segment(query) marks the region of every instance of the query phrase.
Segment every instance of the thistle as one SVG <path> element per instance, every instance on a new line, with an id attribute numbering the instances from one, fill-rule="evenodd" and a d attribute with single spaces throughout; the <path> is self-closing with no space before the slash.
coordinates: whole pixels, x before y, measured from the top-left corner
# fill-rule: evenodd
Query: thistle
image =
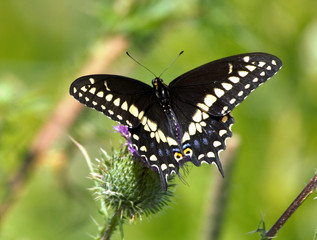
<path id="1" fill-rule="evenodd" d="M 99 235 L 94 239 L 109 239 L 118 226 L 123 240 L 123 233 L 122 226 L 127 220 L 131 222 L 138 218 L 142 219 L 142 216 L 147 216 L 158 212 L 171 201 L 170 199 L 173 195 L 172 189 L 174 188 L 174 184 L 169 184 L 168 191 L 163 191 L 159 175 L 141 161 L 140 160 L 136 151 L 132 146 L 129 137 L 128 131 L 126 126 L 120 125 L 113 128 L 127 139 L 127 143 L 122 146 L 118 151 L 115 149 L 110 157 L 104 150 L 101 150 L 101 156 L 95 165 L 91 174 L 91 178 L 95 183 L 95 187 L 91 188 L 96 198 L 101 204 L 101 213 L 104 217 L 106 222 L 105 226 L 101 227 Z"/>

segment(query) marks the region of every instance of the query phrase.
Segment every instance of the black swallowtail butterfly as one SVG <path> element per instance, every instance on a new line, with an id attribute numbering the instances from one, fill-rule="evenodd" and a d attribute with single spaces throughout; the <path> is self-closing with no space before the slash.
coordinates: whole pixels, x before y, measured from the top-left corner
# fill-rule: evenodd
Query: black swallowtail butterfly
<path id="1" fill-rule="evenodd" d="M 137 80 L 122 76 L 104 74 L 83 76 L 77 79 L 71 84 L 70 93 L 78 101 L 103 113 L 110 118 L 128 127 L 133 146 L 152 168 L 159 173 L 163 188 L 167 190 L 167 177 L 173 173 L 179 174 L 179 169 L 185 162 L 190 161 L 196 166 L 200 166 L 202 162 L 215 163 L 222 175 L 223 173 L 218 153 L 226 148 L 225 140 L 232 136 L 231 127 L 234 122 L 231 111 L 239 104 L 256 88 L 277 73 L 282 65 L 281 60 L 275 56 L 265 53 L 257 52 L 237 55 L 210 62 L 194 69 L 178 77 L 167 86 L 161 78 L 157 77 L 152 80 L 153 87 Z"/>

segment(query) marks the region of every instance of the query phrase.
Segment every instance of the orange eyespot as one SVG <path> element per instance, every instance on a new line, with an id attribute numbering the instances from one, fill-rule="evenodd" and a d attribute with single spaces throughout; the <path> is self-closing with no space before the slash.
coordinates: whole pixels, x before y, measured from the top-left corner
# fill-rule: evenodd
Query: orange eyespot
<path id="1" fill-rule="evenodd" d="M 192 154 L 192 149 L 191 148 L 187 148 L 184 150 L 184 154 L 188 156 L 191 156 Z"/>
<path id="2" fill-rule="evenodd" d="M 179 161 L 180 160 L 183 158 L 182 154 L 179 152 L 175 152 L 174 155 L 175 160 Z"/>

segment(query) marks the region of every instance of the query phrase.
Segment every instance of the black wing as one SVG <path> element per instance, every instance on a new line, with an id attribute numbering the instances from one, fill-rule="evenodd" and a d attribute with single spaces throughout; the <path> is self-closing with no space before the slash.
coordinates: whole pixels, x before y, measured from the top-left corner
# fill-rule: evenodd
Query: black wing
<path id="1" fill-rule="evenodd" d="M 249 53 L 229 57 L 217 60 L 206 64 L 192 70 L 180 76 L 170 83 L 169 87 L 171 99 L 176 98 L 183 102 L 199 108 L 204 111 L 214 116 L 224 116 L 230 112 L 239 104 L 256 88 L 277 73 L 277 71 L 281 68 L 282 64 L 281 60 L 274 56 L 266 53 Z"/>
<path id="2" fill-rule="evenodd" d="M 177 151 L 181 152 L 179 146 L 175 137 L 175 133 L 173 133 L 171 124 L 158 101 L 157 103 L 156 101 L 146 113 L 146 115 L 142 118 L 141 123 L 138 127 L 129 130 L 131 135 L 130 137 L 134 148 L 137 149 L 140 156 L 146 159 L 146 161 L 154 171 L 158 172 L 160 176 L 163 189 L 167 191 L 167 177 L 173 173 L 179 174 L 179 163 L 175 160 L 173 151 L 177 150 Z"/>
<path id="3" fill-rule="evenodd" d="M 105 75 L 101 74 L 99 75 L 91 75 L 80 77 L 73 82 L 70 87 L 70 95 L 71 95 L 80 102 L 103 113 L 110 118 L 124 125 L 126 125 L 130 128 L 135 127 L 139 124 L 146 110 L 149 109 L 155 100 L 155 94 L 150 86 L 134 79 L 116 75 Z"/>
<path id="4" fill-rule="evenodd" d="M 163 187 L 166 191 L 167 187 L 167 182 L 166 178 L 174 172 L 179 174 L 179 164 L 174 160 L 171 146 L 175 147 L 175 142 L 171 127 L 163 110 L 158 100 L 152 87 L 139 81 L 126 77 L 114 75 L 90 75 L 78 78 L 71 84 L 70 91 L 71 95 L 80 102 L 103 113 L 110 118 L 120 123 L 129 127 L 130 139 L 135 149 L 137 149 L 140 156 L 145 158 L 150 167 L 159 173 Z"/>
<path id="5" fill-rule="evenodd" d="M 272 55 L 264 53 L 248 53 L 225 58 L 208 63 L 192 70 L 180 76 L 169 84 L 170 92 L 171 106 L 175 113 L 183 131 L 182 141 L 183 149 L 188 149 L 188 153 L 191 155 L 191 160 L 195 165 L 199 165 L 203 162 L 211 163 L 214 162 L 222 174 L 222 170 L 219 158 L 219 151 L 226 149 L 225 140 L 232 136 L 231 127 L 234 122 L 231 111 L 249 95 L 252 91 L 271 77 L 281 68 L 282 62 L 276 57 Z"/>
<path id="6" fill-rule="evenodd" d="M 224 116 L 212 116 L 196 107 L 174 99 L 172 106 L 181 128 L 183 131 L 182 139 L 181 143 L 184 154 L 190 156 L 190 158 L 184 158 L 185 161 L 191 161 L 194 165 L 199 166 L 204 162 L 210 164 L 215 163 L 223 176 L 223 173 L 221 163 L 219 157 L 219 153 L 226 148 L 226 139 L 232 136 L 231 127 L 234 123 L 234 119 L 230 113 Z"/>

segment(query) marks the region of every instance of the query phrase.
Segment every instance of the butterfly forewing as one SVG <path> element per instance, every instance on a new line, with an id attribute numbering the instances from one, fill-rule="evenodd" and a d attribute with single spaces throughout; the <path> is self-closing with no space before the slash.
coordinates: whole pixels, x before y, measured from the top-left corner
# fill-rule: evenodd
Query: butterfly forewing
<path id="1" fill-rule="evenodd" d="M 110 118 L 131 128 L 137 126 L 147 110 L 156 100 L 154 94 L 153 89 L 148 85 L 136 80 L 122 76 L 112 75 L 104 75 L 90 75 L 81 77 L 77 79 L 71 84 L 70 91 L 71 95 L 80 102 L 103 113 Z"/>
<path id="2" fill-rule="evenodd" d="M 239 104 L 256 88 L 274 75 L 281 68 L 282 64 L 278 58 L 272 55 L 264 53 L 249 53 L 228 57 L 208 63 L 192 70 L 180 76 L 169 84 L 171 99 L 176 98 L 179 100 L 198 107 L 202 110 L 216 116 L 224 116 L 230 112 Z"/>

